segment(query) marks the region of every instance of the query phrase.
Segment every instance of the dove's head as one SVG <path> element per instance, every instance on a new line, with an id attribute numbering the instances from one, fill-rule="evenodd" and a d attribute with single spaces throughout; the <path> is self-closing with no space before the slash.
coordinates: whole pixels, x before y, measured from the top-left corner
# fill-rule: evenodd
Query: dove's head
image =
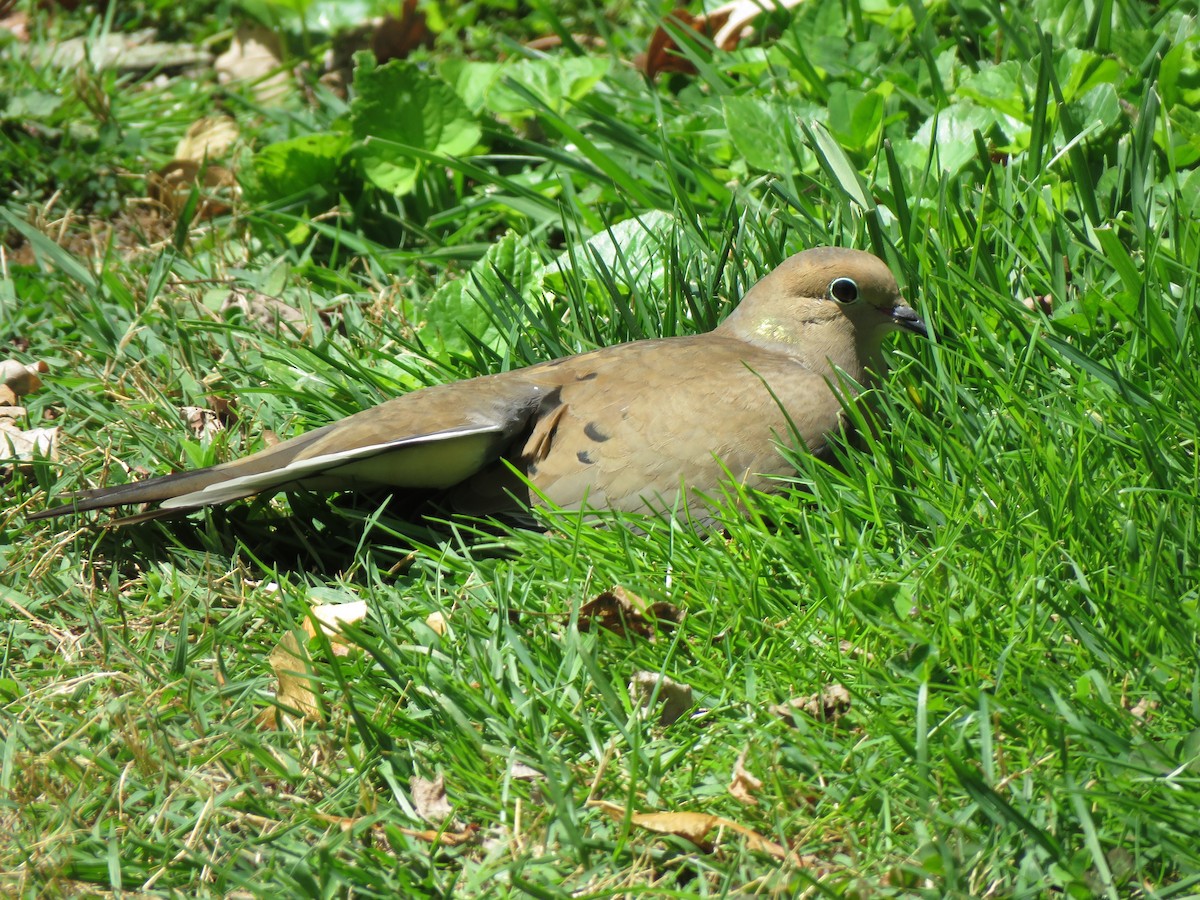
<path id="1" fill-rule="evenodd" d="M 826 370 L 830 363 L 860 381 L 868 368 L 878 374 L 882 369 L 881 347 L 883 338 L 891 330 L 905 330 L 928 337 L 927 326 L 902 297 L 892 273 L 880 258 L 862 251 L 839 248 L 815 248 L 795 254 L 755 284 L 718 330 L 754 345 L 783 352 L 816 369 Z"/>

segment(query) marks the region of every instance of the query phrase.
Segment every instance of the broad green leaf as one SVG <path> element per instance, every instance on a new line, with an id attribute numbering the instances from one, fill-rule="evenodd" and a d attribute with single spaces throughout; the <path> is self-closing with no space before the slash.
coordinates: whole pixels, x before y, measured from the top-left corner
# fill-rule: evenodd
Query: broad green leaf
<path id="1" fill-rule="evenodd" d="M 918 130 L 912 141 L 897 142 L 896 155 L 908 168 L 920 171 L 932 152 L 936 166 L 950 174 L 955 174 L 977 155 L 974 139 L 975 130 L 987 135 L 998 120 L 995 113 L 969 102 L 961 102 L 952 105 L 938 115 L 927 120 Z"/>
<path id="2" fill-rule="evenodd" d="M 643 283 L 657 283 L 665 273 L 662 249 L 673 233 L 677 224 L 674 216 L 662 211 L 650 211 L 635 218 L 626 219 L 587 240 L 586 248 L 564 253 L 544 267 L 543 276 L 550 276 L 577 268 L 583 269 L 586 277 L 599 265 L 608 271 L 628 272 Z"/>
<path id="3" fill-rule="evenodd" d="M 1056 69 L 1064 97 L 1069 102 L 1078 98 L 1101 85 L 1110 85 L 1120 81 L 1123 76 L 1120 65 L 1114 60 L 1084 50 L 1067 49 L 1056 63 Z"/>
<path id="4" fill-rule="evenodd" d="M 847 88 L 838 83 L 831 86 L 828 108 L 829 112 L 828 125 L 830 131 L 844 147 L 854 152 L 872 152 L 878 144 L 882 126 L 884 98 L 881 92 L 874 90 L 866 93 Z"/>
<path id="5" fill-rule="evenodd" d="M 353 142 L 349 134 L 334 132 L 311 134 L 270 144 L 260 149 L 255 155 L 244 184 L 250 202 L 271 202 L 300 196 L 308 192 L 322 191 L 335 182 L 337 171 Z"/>
<path id="6" fill-rule="evenodd" d="M 1093 139 L 1100 134 L 1122 124 L 1125 120 L 1121 109 L 1118 95 L 1111 84 L 1101 84 L 1068 105 L 1075 121 L 1086 123 L 1101 123 L 1103 128 L 1089 132 L 1089 139 Z"/>
<path id="7" fill-rule="evenodd" d="M 48 118 L 63 104 L 63 98 L 57 94 L 35 89 L 28 89 L 14 92 L 8 99 L 6 104 L 0 106 L 0 121 L 7 120 L 19 121 L 31 119 L 39 120 Z"/>
<path id="8" fill-rule="evenodd" d="M 498 63 L 472 61 L 460 58 L 451 58 L 443 62 L 439 69 L 441 75 L 454 89 L 458 96 L 472 113 L 477 114 L 485 110 L 488 91 L 502 69 L 502 65 Z"/>
<path id="9" fill-rule="evenodd" d="M 473 345 L 468 336 L 496 350 L 508 342 L 497 323 L 496 310 L 512 308 L 512 290 L 526 301 L 543 286 L 542 263 L 526 239 L 509 232 L 491 247 L 462 277 L 444 284 L 426 301 L 414 305 L 414 314 L 421 322 L 423 341 L 445 353 L 466 354 Z"/>
<path id="10" fill-rule="evenodd" d="M 1160 120 L 1155 131 L 1155 141 L 1164 152 L 1170 151 L 1175 168 L 1188 168 L 1200 160 L 1200 114 L 1191 108 L 1178 104 L 1168 110 L 1166 125 Z"/>
<path id="11" fill-rule="evenodd" d="M 828 113 L 817 105 L 798 100 L 748 95 L 727 95 L 721 98 L 725 126 L 739 155 L 753 168 L 769 172 L 787 172 L 796 168 L 797 160 L 796 154 L 803 149 L 803 136 L 798 125 L 800 121 L 827 121 Z"/>
<path id="12" fill-rule="evenodd" d="M 1164 55 L 1160 67 L 1159 88 L 1164 106 L 1169 108 L 1177 103 L 1193 109 L 1200 108 L 1200 61 L 1197 57 L 1197 47 L 1200 47 L 1200 41 L 1192 41 L 1176 45 Z"/>
<path id="13" fill-rule="evenodd" d="M 562 115 L 572 103 L 589 94 L 609 70 L 610 62 L 607 57 L 557 57 L 540 59 L 525 59 L 504 63 L 483 63 L 452 60 L 442 65 L 441 72 L 467 106 L 475 113 L 485 109 L 503 118 L 518 119 L 535 115 L 542 106 Z"/>
<path id="14" fill-rule="evenodd" d="M 363 144 L 358 156 L 368 179 L 382 189 L 398 195 L 410 192 L 415 185 L 422 165 L 406 151 L 408 147 L 450 157 L 466 155 L 478 144 L 482 133 L 478 122 L 450 85 L 407 62 L 395 60 L 377 68 L 366 54 L 358 54 L 354 85 L 357 95 L 351 106 L 350 117 L 352 132 Z"/>
<path id="15" fill-rule="evenodd" d="M 1026 79 L 1022 62 L 1008 61 L 981 70 L 963 81 L 956 92 L 960 98 L 970 98 L 983 107 L 1015 117 L 1023 121 L 1029 121 L 1032 93 Z"/>

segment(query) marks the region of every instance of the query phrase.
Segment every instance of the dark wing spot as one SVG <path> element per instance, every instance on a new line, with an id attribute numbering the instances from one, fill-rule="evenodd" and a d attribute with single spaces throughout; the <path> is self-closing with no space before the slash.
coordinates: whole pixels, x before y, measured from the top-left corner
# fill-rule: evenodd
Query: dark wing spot
<path id="1" fill-rule="evenodd" d="M 592 380 L 596 378 L 598 373 L 594 371 L 589 373 L 575 377 L 577 381 L 587 381 Z"/>
<path id="2" fill-rule="evenodd" d="M 598 442 L 604 442 L 610 439 L 611 436 L 601 431 L 595 422 L 588 422 L 584 427 L 584 434 L 593 441 Z"/>
<path id="3" fill-rule="evenodd" d="M 594 464 L 595 461 L 593 460 L 587 451 L 579 451 L 577 454 L 577 458 L 581 463 L 589 465 Z"/>
<path id="4" fill-rule="evenodd" d="M 535 462 L 531 462 L 526 465 L 525 470 L 525 474 L 529 477 L 536 475 L 538 470 L 537 464 Z"/>

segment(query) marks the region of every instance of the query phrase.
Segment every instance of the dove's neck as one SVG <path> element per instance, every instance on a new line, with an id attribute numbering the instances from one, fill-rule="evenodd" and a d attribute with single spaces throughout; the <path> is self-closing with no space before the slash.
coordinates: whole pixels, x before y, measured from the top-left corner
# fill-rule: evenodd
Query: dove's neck
<path id="1" fill-rule="evenodd" d="M 736 338 L 759 348 L 787 356 L 809 369 L 831 378 L 836 378 L 835 370 L 839 370 L 860 384 L 868 384 L 868 371 L 878 373 L 883 363 L 878 340 L 873 340 L 874 348 L 864 346 L 857 332 L 841 314 L 831 316 L 818 314 L 799 320 L 792 310 L 790 315 L 774 314 L 769 310 L 758 309 L 747 315 L 739 307 L 718 327 L 717 332 Z"/>

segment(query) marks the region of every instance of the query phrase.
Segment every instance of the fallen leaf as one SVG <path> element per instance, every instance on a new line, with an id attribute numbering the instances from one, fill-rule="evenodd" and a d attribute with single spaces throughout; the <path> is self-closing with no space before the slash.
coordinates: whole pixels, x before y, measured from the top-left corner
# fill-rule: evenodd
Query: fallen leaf
<path id="1" fill-rule="evenodd" d="M 665 726 L 672 724 L 685 714 L 693 706 L 692 689 L 689 685 L 677 682 L 656 672 L 640 671 L 632 676 L 629 687 L 630 695 L 634 702 L 648 710 L 656 699 L 660 707 L 659 722 Z"/>
<path id="2" fill-rule="evenodd" d="M 514 761 L 511 765 L 509 771 L 511 777 L 516 780 L 523 780 L 527 781 L 544 780 L 546 776 L 538 770 L 523 763 Z"/>
<path id="3" fill-rule="evenodd" d="M 0 361 L 0 458 L 11 460 L 28 461 L 57 458 L 58 426 L 27 429 L 21 428 L 17 421 L 23 420 L 27 413 L 25 408 L 16 404 L 20 397 L 35 391 L 42 385 L 40 375 L 48 371 L 48 366 L 43 360 L 33 364 L 25 364 L 15 360 L 9 359 Z"/>
<path id="4" fill-rule="evenodd" d="M 1040 312 L 1047 316 L 1051 316 L 1053 311 L 1053 296 L 1049 294 L 1026 297 L 1021 300 L 1022 305 L 1031 313 Z"/>
<path id="5" fill-rule="evenodd" d="M 763 782 L 748 771 L 745 767 L 745 761 L 748 749 L 743 749 L 735 763 L 731 780 L 727 790 L 738 800 L 746 805 L 757 805 L 758 801 L 751 793 L 759 790 L 763 787 Z"/>
<path id="6" fill-rule="evenodd" d="M 279 333 L 285 325 L 299 333 L 301 337 L 306 337 L 310 329 L 302 311 L 266 294 L 237 289 L 232 291 L 220 307 L 220 312 L 224 314 L 236 310 L 242 314 L 247 323 L 261 329 Z"/>
<path id="7" fill-rule="evenodd" d="M 729 51 L 737 48 L 739 44 L 755 37 L 754 21 L 760 16 L 778 9 L 787 9 L 798 5 L 804 0 L 735 0 L 699 15 L 693 15 L 685 9 L 676 9 L 667 15 L 676 26 L 693 32 L 699 37 L 705 38 L 719 49 Z M 697 71 L 695 66 L 681 51 L 679 44 L 664 26 L 660 25 L 652 35 L 645 54 L 638 57 L 637 65 L 652 79 L 662 72 L 674 72 L 693 74 Z"/>
<path id="8" fill-rule="evenodd" d="M 443 774 L 439 774 L 434 780 L 428 780 L 414 775 L 410 780 L 410 790 L 414 809 L 419 817 L 430 824 L 438 825 L 446 821 L 451 815 L 453 810 L 446 797 Z"/>
<path id="9" fill-rule="evenodd" d="M 38 459 L 57 459 L 58 426 L 30 429 L 21 429 L 13 424 L 13 420 L 6 417 L 0 417 L 0 458 L 6 458 L 10 460 L 31 461 Z M 7 411 L 24 413 L 24 409 L 19 407 L 10 407 Z"/>
<path id="10" fill-rule="evenodd" d="M 215 60 L 214 67 L 222 84 L 246 83 L 251 85 L 255 97 L 265 105 L 280 101 L 292 88 L 291 74 L 282 70 L 281 62 L 282 50 L 280 39 L 274 31 L 260 26 L 243 25 L 238 27 L 229 49 Z"/>
<path id="11" fill-rule="evenodd" d="M 560 34 L 547 34 L 525 41 L 524 47 L 531 51 L 544 52 L 560 48 L 566 43 Z M 607 42 L 600 36 L 587 34 L 573 33 L 570 37 L 570 41 L 580 48 L 597 51 L 603 51 L 608 47 Z"/>
<path id="12" fill-rule="evenodd" d="M 465 828 L 457 832 L 430 830 L 419 830 L 400 826 L 395 829 L 407 836 L 444 846 L 453 847 L 472 841 L 479 829 L 478 825 L 468 824 Z"/>
<path id="13" fill-rule="evenodd" d="M 425 620 L 425 624 L 433 631 L 440 636 L 444 635 L 448 629 L 448 622 L 444 614 L 438 610 L 429 614 Z"/>
<path id="14" fill-rule="evenodd" d="M 214 115 L 199 119 L 190 126 L 184 138 L 179 141 L 174 153 L 174 160 L 201 163 L 222 157 L 233 147 L 239 136 L 239 129 L 234 119 L 226 115 Z"/>
<path id="15" fill-rule="evenodd" d="M 792 725 L 796 725 L 795 714 L 800 711 L 819 721 L 835 721 L 843 716 L 850 708 L 851 698 L 845 687 L 837 682 L 825 687 L 819 692 L 803 698 L 794 698 L 784 703 L 771 707 L 771 711 Z"/>
<path id="16" fill-rule="evenodd" d="M 22 10 L 15 9 L 15 0 L 10 0 L 10 2 L 0 3 L 0 29 L 6 30 L 13 40 L 23 44 L 29 42 L 30 38 L 28 22 L 28 13 Z"/>
<path id="17" fill-rule="evenodd" d="M 340 656 L 347 656 L 355 646 L 343 634 L 344 624 L 355 624 L 365 619 L 369 613 L 366 601 L 350 601 L 342 603 L 317 605 L 311 608 L 310 615 L 304 622 L 304 630 L 309 639 L 316 636 L 315 620 L 329 641 L 333 654 Z"/>
<path id="18" fill-rule="evenodd" d="M 781 845 L 769 840 L 754 830 L 724 817 L 687 811 L 683 812 L 632 813 L 630 820 L 633 825 L 658 834 L 670 834 L 687 839 L 708 853 L 715 849 L 716 843 L 707 841 L 708 834 L 715 829 L 728 830 L 743 836 L 750 850 L 767 854 L 779 859 L 786 859 L 789 851 Z M 588 802 L 588 806 L 599 808 L 618 821 L 625 821 L 626 812 L 624 807 L 610 802 L 593 800 Z"/>
<path id="19" fill-rule="evenodd" d="M 432 44 L 433 36 L 428 27 L 425 15 L 418 8 L 417 0 L 404 0 L 399 16 L 386 15 L 372 34 L 371 48 L 378 62 L 382 64 L 390 60 L 407 58 L 413 50 Z"/>
<path id="20" fill-rule="evenodd" d="M 50 367 L 43 361 L 27 364 L 11 359 L 0 361 L 0 383 L 11 390 L 15 398 L 34 392 L 42 386 L 40 375 L 46 373 Z"/>
<path id="21" fill-rule="evenodd" d="M 587 632 L 594 626 L 609 630 L 620 635 L 636 634 L 653 642 L 656 631 L 663 626 L 676 625 L 682 621 L 683 613 L 675 606 L 664 601 L 648 603 L 642 598 L 618 585 L 600 594 L 579 608 L 578 627 L 581 632 Z"/>
<path id="22" fill-rule="evenodd" d="M 198 193 L 198 200 L 192 218 L 202 220 L 226 214 L 232 210 L 233 202 L 240 193 L 240 188 L 232 171 L 222 166 L 202 163 L 187 159 L 175 159 L 147 177 L 147 196 L 177 220 L 186 209 L 194 188 Z"/>
<path id="23" fill-rule="evenodd" d="M 414 829 L 401 826 L 387 825 L 381 822 L 372 822 L 369 828 L 386 839 L 388 830 L 393 829 L 407 836 L 448 847 L 458 846 L 474 839 L 479 829 L 479 825 L 469 824 L 460 831 L 455 832 L 426 829 Z M 348 832 L 361 821 L 363 817 L 345 817 L 317 813 L 314 817 L 318 820 L 337 826 L 344 832 Z"/>
<path id="24" fill-rule="evenodd" d="M 124 72 L 145 72 L 151 70 L 168 70 L 176 72 L 184 69 L 205 67 L 211 62 L 211 53 L 191 43 L 170 43 L 155 40 L 157 32 L 154 27 L 129 31 L 116 29 L 100 34 L 91 34 L 60 41 L 37 41 L 29 54 L 29 64 L 39 69 L 51 66 L 56 70 L 67 71 L 74 69 L 93 71 L 112 69 Z"/>
<path id="25" fill-rule="evenodd" d="M 1131 714 L 1136 718 L 1144 722 L 1149 720 L 1152 716 L 1154 711 L 1159 708 L 1159 702 L 1147 697 L 1142 697 L 1130 710 Z"/>
<path id="26" fill-rule="evenodd" d="M 303 718 L 315 722 L 323 721 L 323 716 L 312 688 L 315 673 L 306 646 L 308 636 L 304 630 L 297 629 L 285 633 L 279 643 L 270 653 L 268 659 L 278 683 L 276 699 L 280 705 L 293 709 Z M 265 725 L 276 727 L 283 727 L 288 724 L 284 710 L 276 708 L 267 712 Z"/>
<path id="27" fill-rule="evenodd" d="M 203 407 L 187 406 L 180 409 L 188 427 L 196 438 L 201 439 L 210 438 L 224 428 L 220 418 L 215 411 Z"/>

